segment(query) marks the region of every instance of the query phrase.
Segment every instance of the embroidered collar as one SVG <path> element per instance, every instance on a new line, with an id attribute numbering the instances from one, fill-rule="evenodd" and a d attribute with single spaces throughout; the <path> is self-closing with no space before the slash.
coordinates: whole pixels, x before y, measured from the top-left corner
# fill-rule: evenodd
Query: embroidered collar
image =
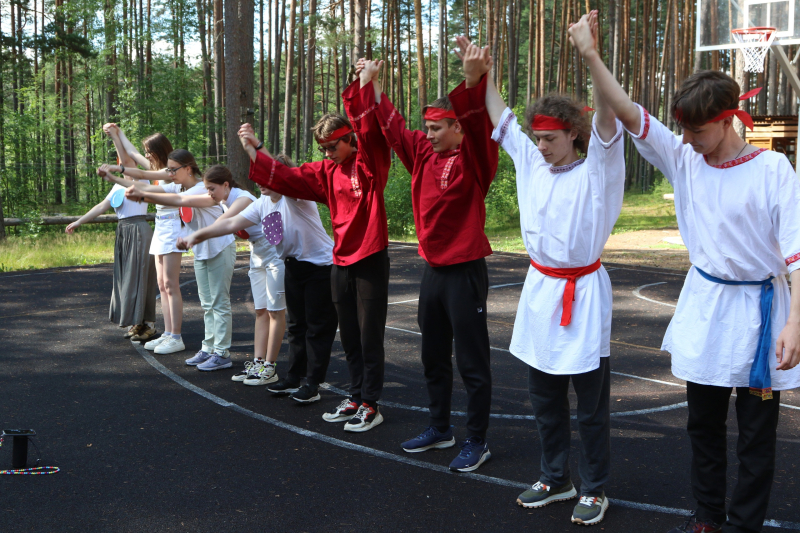
<path id="1" fill-rule="evenodd" d="M 444 152 L 440 152 L 438 155 L 441 157 L 452 157 L 458 155 L 460 152 L 460 148 L 455 149 Z"/>
<path id="2" fill-rule="evenodd" d="M 753 159 L 759 155 L 768 150 L 764 148 L 760 148 L 755 151 L 751 153 L 733 160 L 724 163 L 719 165 L 709 165 L 714 168 L 721 169 L 725 169 L 734 167 L 747 162 Z M 707 157 L 704 155 L 703 157 L 707 164 L 708 164 Z"/>
<path id="3" fill-rule="evenodd" d="M 558 166 L 550 166 L 549 171 L 553 174 L 564 173 L 572 170 L 585 162 L 585 158 L 581 158 L 574 162 L 566 165 Z"/>

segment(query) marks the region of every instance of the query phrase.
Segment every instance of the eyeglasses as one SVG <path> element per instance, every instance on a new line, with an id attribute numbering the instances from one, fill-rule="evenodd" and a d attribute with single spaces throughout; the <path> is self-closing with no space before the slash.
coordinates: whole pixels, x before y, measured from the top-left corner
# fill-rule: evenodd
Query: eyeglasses
<path id="1" fill-rule="evenodd" d="M 182 166 L 175 168 L 167 167 L 165 170 L 168 174 L 174 176 L 177 172 L 178 171 L 190 165 L 182 165 Z"/>
<path id="2" fill-rule="evenodd" d="M 332 153 L 336 150 L 336 146 L 345 138 L 343 137 L 342 137 L 337 140 L 331 145 L 327 145 L 327 146 L 320 145 L 318 148 L 319 151 L 324 154 L 328 153 Z"/>

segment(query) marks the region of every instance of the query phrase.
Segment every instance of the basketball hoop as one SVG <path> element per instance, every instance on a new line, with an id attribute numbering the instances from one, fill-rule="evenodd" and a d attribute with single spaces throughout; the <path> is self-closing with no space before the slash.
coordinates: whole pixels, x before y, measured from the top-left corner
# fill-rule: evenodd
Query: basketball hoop
<path id="1" fill-rule="evenodd" d="M 751 27 L 731 30 L 734 40 L 740 45 L 740 49 L 744 55 L 745 60 L 744 71 L 758 73 L 763 72 L 764 66 L 764 60 L 771 45 L 776 35 L 777 29 L 773 27 Z"/>

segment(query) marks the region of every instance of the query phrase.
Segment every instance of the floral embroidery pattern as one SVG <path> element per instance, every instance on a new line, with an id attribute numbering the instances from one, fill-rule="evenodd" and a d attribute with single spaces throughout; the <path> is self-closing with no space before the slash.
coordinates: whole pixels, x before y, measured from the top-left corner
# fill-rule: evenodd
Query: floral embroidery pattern
<path id="1" fill-rule="evenodd" d="M 375 110 L 377 108 L 377 104 L 369 108 L 360 115 L 352 119 L 354 123 L 355 122 L 359 121 Z"/>
<path id="2" fill-rule="evenodd" d="M 392 109 L 392 111 L 388 119 L 387 118 L 386 125 L 382 128 L 384 129 L 388 129 L 391 123 L 397 112 L 397 110 L 396 109 Z"/>
<path id="3" fill-rule="evenodd" d="M 357 172 L 358 165 L 354 159 L 352 167 L 350 178 L 351 184 L 351 189 L 356 197 L 359 198 L 362 196 L 362 191 L 359 180 Z"/>
<path id="4" fill-rule="evenodd" d="M 730 161 L 724 163 L 720 165 L 708 165 L 714 168 L 721 169 L 725 169 L 734 167 L 747 162 L 751 160 L 763 152 L 768 150 L 761 148 L 752 153 Z"/>
<path id="5" fill-rule="evenodd" d="M 442 155 L 449 158 L 446 163 L 442 174 L 439 179 L 440 188 L 443 190 L 446 189 L 449 183 L 449 176 L 451 172 L 453 166 L 456 159 L 460 153 L 460 150 L 456 149 L 448 152 L 443 153 Z"/>
<path id="6" fill-rule="evenodd" d="M 639 138 L 641 140 L 645 140 L 648 134 L 650 126 L 650 114 L 646 109 L 642 108 L 643 113 L 644 117 L 644 125 L 643 129 L 642 134 Z"/>
<path id="7" fill-rule="evenodd" d="M 505 136 L 510 126 L 511 121 L 516 119 L 515 115 L 513 112 L 508 115 L 501 128 L 498 140 L 498 144 L 502 144 Z"/>
<path id="8" fill-rule="evenodd" d="M 800 260 L 800 253 L 796 253 L 798 254 L 793 255 L 785 260 L 786 265 L 788 266 L 792 263 L 798 260 Z"/>
<path id="9" fill-rule="evenodd" d="M 461 120 L 473 114 L 477 113 L 481 113 L 485 111 L 486 110 L 485 106 L 480 108 L 470 110 L 465 113 L 456 119 Z"/>
<path id="10" fill-rule="evenodd" d="M 272 184 L 273 179 L 276 168 L 276 160 L 272 159 L 272 165 L 268 181 L 268 184 Z"/>
<path id="11" fill-rule="evenodd" d="M 572 170 L 585 162 L 585 159 L 581 159 L 569 164 L 561 166 L 552 166 L 548 169 L 552 174 L 556 174 L 568 172 Z"/>

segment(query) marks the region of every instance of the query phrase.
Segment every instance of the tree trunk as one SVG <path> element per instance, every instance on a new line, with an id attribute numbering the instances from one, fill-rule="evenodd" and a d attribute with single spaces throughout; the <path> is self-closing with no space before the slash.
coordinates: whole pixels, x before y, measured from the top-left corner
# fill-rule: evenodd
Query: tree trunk
<path id="1" fill-rule="evenodd" d="M 314 112 L 315 107 L 314 102 L 315 75 L 316 29 L 317 0 L 310 0 L 309 9 L 309 25 L 306 76 L 306 83 L 303 130 L 303 154 L 308 153 L 311 147 L 312 138 L 311 140 L 310 129 L 315 121 Z"/>
<path id="2" fill-rule="evenodd" d="M 353 56 L 351 59 L 351 64 L 355 64 L 358 59 L 365 57 L 365 24 L 366 12 L 368 8 L 368 0 L 355 0 L 355 4 L 354 25 L 355 23 L 354 33 L 355 41 L 354 45 Z M 353 20 L 353 16 L 351 14 L 351 20 Z"/>
<path id="3" fill-rule="evenodd" d="M 253 88 L 254 74 L 253 64 L 254 52 L 253 38 L 254 26 L 254 0 L 228 0 L 225 4 L 225 37 L 227 52 L 224 56 L 225 67 L 226 123 L 227 165 L 236 181 L 245 189 L 252 188 L 248 179 L 250 161 L 238 138 L 239 127 L 244 122 L 252 122 L 254 114 L 252 109 L 254 100 Z"/>
<path id="4" fill-rule="evenodd" d="M 447 59 L 446 56 L 445 23 L 445 8 L 446 0 L 439 0 L 439 8 L 438 13 L 439 19 L 438 30 L 437 87 L 437 98 L 441 98 L 445 95 L 446 85 L 444 70 L 444 66 Z M 468 5 L 468 0 L 464 0 L 465 28 L 465 35 L 469 38 Z"/>
<path id="5" fill-rule="evenodd" d="M 224 70 L 225 54 L 225 48 L 224 43 L 226 26 L 224 23 L 223 0 L 213 0 L 213 5 L 214 27 L 213 32 L 214 54 L 214 79 L 215 83 L 214 90 L 215 124 L 227 124 L 225 117 L 224 111 L 226 107 L 224 100 L 224 86 L 226 82 Z M 216 142 L 218 153 L 225 151 L 226 134 L 220 128 L 216 128 Z M 230 147 L 228 146 L 227 155 L 230 162 Z M 237 137 L 237 144 L 239 144 Z"/>
<path id="6" fill-rule="evenodd" d="M 280 20 L 280 28 L 275 32 L 274 45 L 275 64 L 274 73 L 274 80 L 272 100 L 272 109 L 270 127 L 271 132 L 269 145 L 271 146 L 273 152 L 278 152 L 280 144 L 280 78 L 283 40 L 281 37 L 284 31 L 286 19 L 286 0 L 275 0 L 275 22 L 277 28 L 277 21 Z M 280 13 L 277 12 L 280 7 Z"/>
<path id="7" fill-rule="evenodd" d="M 209 156 L 216 160 L 218 156 L 215 130 L 214 109 L 214 89 L 212 84 L 211 67 L 208 51 L 206 47 L 205 14 L 204 4 L 203 0 L 196 0 L 196 5 L 198 16 L 198 25 L 200 37 L 201 49 L 201 58 L 203 66 L 204 88 L 204 113 L 207 127 L 208 149 Z"/>
<path id="8" fill-rule="evenodd" d="M 282 145 L 282 151 L 286 154 L 290 154 L 290 140 L 292 95 L 292 75 L 294 68 L 294 58 L 295 40 L 296 12 L 297 0 L 291 0 L 290 9 L 290 19 L 288 29 L 288 36 L 287 59 L 285 83 L 284 122 Z"/>
<path id="9" fill-rule="evenodd" d="M 422 13 L 421 0 L 414 0 L 414 5 L 416 28 L 417 65 L 418 75 L 418 95 L 420 108 L 427 104 L 427 92 L 425 60 L 422 21 Z"/>

